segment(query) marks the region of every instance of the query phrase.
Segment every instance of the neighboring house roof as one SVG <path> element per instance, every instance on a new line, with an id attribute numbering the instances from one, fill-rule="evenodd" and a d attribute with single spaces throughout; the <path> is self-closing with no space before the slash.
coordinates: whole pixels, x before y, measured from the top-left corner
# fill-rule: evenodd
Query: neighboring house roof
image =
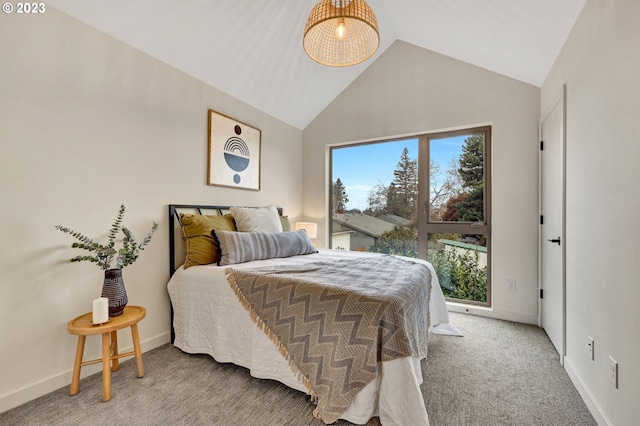
<path id="1" fill-rule="evenodd" d="M 379 216 L 378 215 L 378 219 L 388 222 L 389 222 L 397 226 L 406 226 L 410 225 L 411 221 L 410 220 L 400 216 L 392 214 L 387 214 Z"/>
<path id="2" fill-rule="evenodd" d="M 345 214 L 337 214 L 333 215 L 333 221 L 343 225 L 343 226 L 368 235 L 372 237 L 377 238 L 383 233 L 394 229 L 395 225 L 389 222 L 375 218 L 371 216 L 359 213 L 349 213 Z"/>

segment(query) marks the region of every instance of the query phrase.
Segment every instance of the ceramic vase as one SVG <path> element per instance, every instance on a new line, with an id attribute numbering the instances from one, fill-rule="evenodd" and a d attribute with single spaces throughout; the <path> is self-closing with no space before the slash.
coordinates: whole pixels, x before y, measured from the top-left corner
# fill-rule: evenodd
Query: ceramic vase
<path id="1" fill-rule="evenodd" d="M 109 317 L 111 318 L 119 316 L 123 314 L 124 309 L 128 302 L 126 291 L 122 277 L 122 269 L 110 269 L 105 271 L 105 276 L 101 296 L 108 298 L 109 312 Z"/>

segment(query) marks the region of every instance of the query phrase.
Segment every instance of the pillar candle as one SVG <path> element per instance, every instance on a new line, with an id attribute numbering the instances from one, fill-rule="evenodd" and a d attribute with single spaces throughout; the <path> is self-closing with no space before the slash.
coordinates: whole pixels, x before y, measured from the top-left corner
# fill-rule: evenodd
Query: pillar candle
<path id="1" fill-rule="evenodd" d="M 108 298 L 101 297 L 93 300 L 93 313 L 92 320 L 93 324 L 102 324 L 108 322 Z"/>

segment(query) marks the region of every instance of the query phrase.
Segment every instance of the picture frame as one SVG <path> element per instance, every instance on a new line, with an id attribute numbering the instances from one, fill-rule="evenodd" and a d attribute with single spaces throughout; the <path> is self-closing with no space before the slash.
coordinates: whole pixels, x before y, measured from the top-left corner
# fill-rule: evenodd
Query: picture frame
<path id="1" fill-rule="evenodd" d="M 208 112 L 208 164 L 207 185 L 253 190 L 260 191 L 261 130 L 211 109 Z"/>

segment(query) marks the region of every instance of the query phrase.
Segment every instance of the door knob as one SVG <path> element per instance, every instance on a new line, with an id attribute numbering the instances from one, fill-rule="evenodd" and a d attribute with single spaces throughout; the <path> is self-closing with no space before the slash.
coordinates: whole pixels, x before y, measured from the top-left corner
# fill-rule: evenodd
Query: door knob
<path id="1" fill-rule="evenodd" d="M 559 237 L 555 239 L 548 239 L 549 242 L 555 243 L 559 245 L 561 245 L 561 238 Z"/>

